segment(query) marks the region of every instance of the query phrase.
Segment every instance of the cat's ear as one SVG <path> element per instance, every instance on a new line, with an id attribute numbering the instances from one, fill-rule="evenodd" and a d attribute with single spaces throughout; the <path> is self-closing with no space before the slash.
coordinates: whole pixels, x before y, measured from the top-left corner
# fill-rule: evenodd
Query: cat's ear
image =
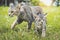
<path id="1" fill-rule="evenodd" d="M 9 6 L 10 8 L 14 8 L 14 4 L 12 3 L 10 3 Z"/>

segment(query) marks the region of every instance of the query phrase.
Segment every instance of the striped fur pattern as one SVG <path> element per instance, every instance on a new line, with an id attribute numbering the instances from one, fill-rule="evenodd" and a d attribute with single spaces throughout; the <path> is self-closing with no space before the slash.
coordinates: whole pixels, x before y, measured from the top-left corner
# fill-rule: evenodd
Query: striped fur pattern
<path id="1" fill-rule="evenodd" d="M 45 37 L 45 32 L 46 32 L 46 17 L 45 17 L 45 14 L 43 14 L 42 8 L 40 8 L 39 6 L 28 6 L 28 5 L 23 5 L 22 6 L 20 4 L 18 5 L 14 8 L 13 12 L 11 11 L 9 12 L 10 14 L 9 14 L 11 16 L 11 14 L 14 14 L 12 15 L 13 16 L 13 15 L 16 15 L 17 16 L 17 19 L 13 23 L 11 27 L 12 30 L 16 25 L 22 23 L 24 21 L 28 22 L 28 30 L 30 30 L 31 29 L 31 26 L 33 21 L 35 23 L 35 30 L 36 32 L 39 32 L 40 30 L 41 34 L 42 34 L 42 37 Z M 12 13 L 11 12 L 12 12 Z"/>

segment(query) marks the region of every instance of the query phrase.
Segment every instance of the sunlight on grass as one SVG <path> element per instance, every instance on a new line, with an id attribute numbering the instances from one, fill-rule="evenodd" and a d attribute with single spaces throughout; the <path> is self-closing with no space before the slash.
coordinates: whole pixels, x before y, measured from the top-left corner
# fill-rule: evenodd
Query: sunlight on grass
<path id="1" fill-rule="evenodd" d="M 33 24 L 31 29 L 30 32 L 25 31 L 27 30 L 27 26 L 26 28 L 27 24 L 27 22 L 24 22 L 18 25 L 17 24 L 14 30 L 12 30 L 11 31 L 10 26 L 16 18 L 17 17 L 9 17 L 8 14 L 8 7 L 6 7 L 2 6 L 1 8 L 0 6 L 0 40 L 60 40 L 60 7 L 43 7 L 44 12 L 47 13 L 48 13 L 47 16 L 47 22 L 46 33 L 46 37 L 44 38 L 40 37 L 40 34 L 39 36 L 35 34 L 34 29 L 34 24 Z"/>

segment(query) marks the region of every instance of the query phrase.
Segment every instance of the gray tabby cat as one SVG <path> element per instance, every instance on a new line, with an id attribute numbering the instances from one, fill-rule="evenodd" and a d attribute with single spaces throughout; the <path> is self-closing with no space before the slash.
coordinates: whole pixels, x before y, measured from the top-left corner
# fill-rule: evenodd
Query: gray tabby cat
<path id="1" fill-rule="evenodd" d="M 30 6 L 23 4 L 25 5 L 17 4 L 19 5 L 15 6 L 13 10 L 10 10 L 13 8 L 10 9 L 8 14 L 10 15 L 8 16 L 12 16 L 16 15 L 17 17 L 17 18 L 13 23 L 11 26 L 11 30 L 12 29 L 18 24 L 22 23 L 24 21 L 28 22 L 28 30 L 32 29 L 31 28 L 32 22 L 36 23 L 35 24 L 35 31 L 38 32 L 40 31 L 42 33 L 42 37 L 45 37 L 46 29 L 46 17 L 44 16 L 46 16 L 43 12 L 41 7 L 37 6 Z"/>

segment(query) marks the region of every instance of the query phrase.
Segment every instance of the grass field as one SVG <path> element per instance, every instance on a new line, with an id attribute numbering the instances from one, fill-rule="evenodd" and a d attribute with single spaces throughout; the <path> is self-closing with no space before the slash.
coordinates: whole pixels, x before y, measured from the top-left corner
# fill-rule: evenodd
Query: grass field
<path id="1" fill-rule="evenodd" d="M 45 7 L 43 8 L 45 12 L 47 12 L 48 13 L 47 18 L 47 23 L 46 27 L 47 25 L 46 30 L 46 37 L 44 38 L 40 37 L 40 35 L 36 35 L 34 31 L 34 24 L 32 24 L 32 27 L 29 33 L 28 31 L 27 33 L 26 28 L 27 22 L 24 22 L 18 25 L 17 24 L 14 30 L 12 30 L 11 31 L 10 26 L 16 18 L 17 17 L 9 17 L 8 14 L 8 7 L 1 6 L 0 9 L 0 40 L 60 40 L 60 7 Z"/>

